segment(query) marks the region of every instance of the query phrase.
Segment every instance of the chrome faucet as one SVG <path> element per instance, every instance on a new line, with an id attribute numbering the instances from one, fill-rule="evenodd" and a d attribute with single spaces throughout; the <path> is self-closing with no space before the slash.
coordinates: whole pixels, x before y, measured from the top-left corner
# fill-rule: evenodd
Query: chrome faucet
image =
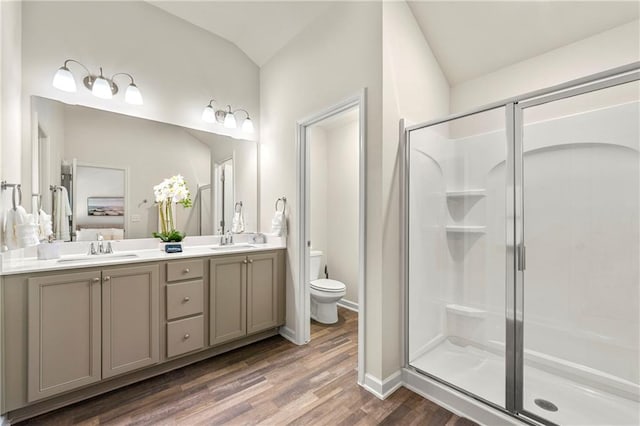
<path id="1" fill-rule="evenodd" d="M 104 239 L 102 235 L 98 233 L 96 242 L 90 242 L 89 255 L 112 254 L 114 251 L 111 242 L 107 242 L 106 247 L 104 244 Z"/>
<path id="2" fill-rule="evenodd" d="M 234 243 L 233 240 L 233 236 L 230 231 L 227 231 L 226 235 L 221 235 L 220 240 L 220 245 L 231 245 Z"/>
<path id="3" fill-rule="evenodd" d="M 97 238 L 98 254 L 104 254 L 104 245 L 103 241 L 104 239 L 102 235 L 103 234 L 99 234 L 98 233 Z"/>

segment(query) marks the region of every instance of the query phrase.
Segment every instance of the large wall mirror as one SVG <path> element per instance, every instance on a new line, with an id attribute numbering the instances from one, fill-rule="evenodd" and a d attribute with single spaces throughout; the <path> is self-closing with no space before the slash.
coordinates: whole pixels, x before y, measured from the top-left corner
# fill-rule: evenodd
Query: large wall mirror
<path id="1" fill-rule="evenodd" d="M 76 105 L 70 105 L 54 100 L 32 96 L 32 177 L 34 184 L 34 208 L 53 215 L 54 234 L 58 240 L 95 240 L 98 234 L 106 239 L 149 238 L 158 228 L 158 212 L 152 188 L 166 178 L 179 174 L 185 178 L 192 196 L 193 207 L 188 209 L 178 206 L 176 210 L 176 229 L 191 235 L 209 235 L 229 231 L 257 231 L 257 142 L 233 139 L 229 137 Z M 233 227 L 234 215 L 242 215 L 243 228 Z"/>

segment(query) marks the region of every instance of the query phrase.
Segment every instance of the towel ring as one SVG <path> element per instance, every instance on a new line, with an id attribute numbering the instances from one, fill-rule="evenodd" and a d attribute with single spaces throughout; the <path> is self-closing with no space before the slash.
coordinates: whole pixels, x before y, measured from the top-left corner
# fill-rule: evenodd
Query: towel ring
<path id="1" fill-rule="evenodd" d="M 283 205 L 282 209 L 282 213 L 284 213 L 286 208 L 286 197 L 281 197 L 276 200 L 275 207 L 276 213 L 278 210 L 278 206 L 280 201 L 281 202 L 282 200 Z"/>
<path id="2" fill-rule="evenodd" d="M 237 213 L 241 213 L 242 211 L 243 204 L 242 201 L 238 201 L 240 202 L 236 202 L 234 206 L 234 211 Z"/>

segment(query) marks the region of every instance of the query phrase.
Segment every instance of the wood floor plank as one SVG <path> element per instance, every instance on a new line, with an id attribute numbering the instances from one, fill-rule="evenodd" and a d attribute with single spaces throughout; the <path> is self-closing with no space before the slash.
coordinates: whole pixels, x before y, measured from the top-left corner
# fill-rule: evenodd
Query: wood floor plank
<path id="1" fill-rule="evenodd" d="M 404 388 L 400 388 L 383 402 L 357 384 L 357 313 L 339 308 L 339 323 L 332 325 L 311 323 L 312 341 L 307 345 L 297 346 L 279 336 L 272 337 L 256 343 L 61 409 L 26 421 L 23 425 L 81 425 L 92 426 L 115 425 L 139 426 L 246 425 L 308 425 L 319 426 L 422 425 L 476 426 L 473 422 L 458 417 L 441 407 Z"/>

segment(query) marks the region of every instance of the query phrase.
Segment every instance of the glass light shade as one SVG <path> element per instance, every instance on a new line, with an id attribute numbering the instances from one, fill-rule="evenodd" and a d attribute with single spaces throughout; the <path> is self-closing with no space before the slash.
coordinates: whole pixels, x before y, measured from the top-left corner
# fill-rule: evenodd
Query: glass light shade
<path id="1" fill-rule="evenodd" d="M 53 81 L 53 86 L 58 89 L 68 92 L 76 92 L 76 85 L 75 80 L 72 74 L 69 69 L 63 66 L 59 68 L 54 76 Z"/>
<path id="2" fill-rule="evenodd" d="M 224 127 L 227 128 L 236 128 L 236 121 L 235 117 L 232 112 L 227 112 L 227 113 L 224 120 Z"/>
<path id="3" fill-rule="evenodd" d="M 143 105 L 143 99 L 141 94 L 137 86 L 132 82 L 127 88 L 125 94 L 125 102 L 135 105 Z"/>
<path id="4" fill-rule="evenodd" d="M 216 122 L 215 113 L 214 109 L 211 105 L 207 105 L 204 109 L 202 113 L 202 118 L 205 122 L 212 123 Z"/>
<path id="5" fill-rule="evenodd" d="M 92 94 L 97 97 L 104 99 L 111 99 L 113 95 L 109 82 L 103 77 L 96 77 L 93 83 L 92 88 Z"/>
<path id="6" fill-rule="evenodd" d="M 248 133 L 253 133 L 254 131 L 254 127 L 252 122 L 250 118 L 248 116 L 244 121 L 242 125 L 242 131 Z"/>

